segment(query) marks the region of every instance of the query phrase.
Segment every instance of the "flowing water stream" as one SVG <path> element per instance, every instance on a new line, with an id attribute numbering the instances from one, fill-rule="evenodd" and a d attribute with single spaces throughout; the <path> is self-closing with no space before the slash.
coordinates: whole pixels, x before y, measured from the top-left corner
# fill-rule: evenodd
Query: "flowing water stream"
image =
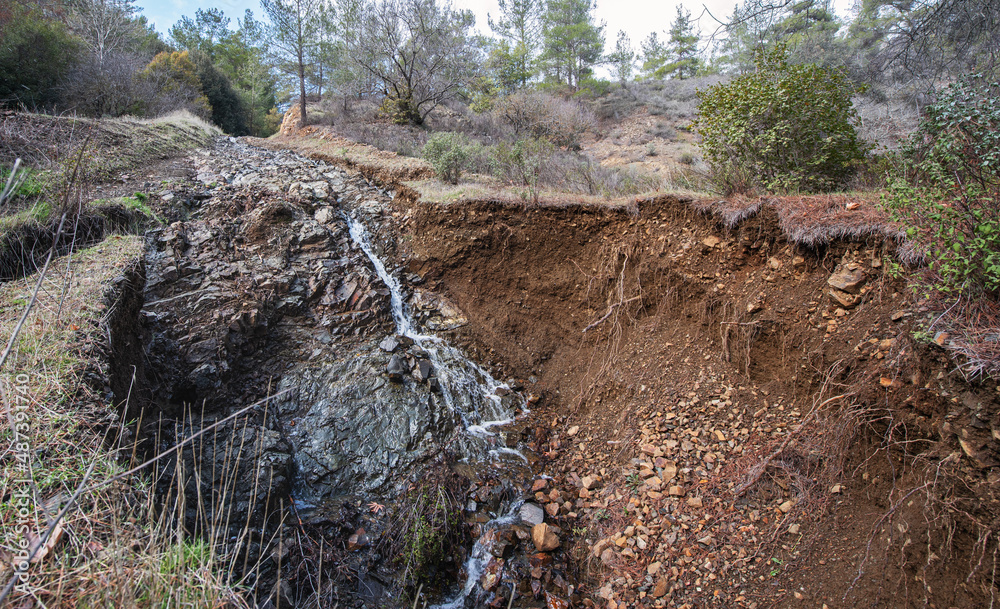
<path id="1" fill-rule="evenodd" d="M 390 273 L 372 247 L 367 231 L 361 222 L 345 214 L 351 237 L 370 260 L 380 278 L 390 291 L 390 302 L 397 333 L 410 339 L 427 353 L 439 381 L 442 396 L 448 408 L 460 416 L 466 433 L 471 436 L 483 439 L 495 438 L 495 433 L 490 430 L 514 422 L 513 412 L 503 404 L 500 394 L 514 395 L 506 384 L 496 380 L 488 372 L 465 356 L 462 351 L 437 336 L 418 332 L 414 321 L 407 312 L 400 283 L 396 277 Z M 505 446 L 500 442 L 490 442 L 489 455 L 499 459 L 514 457 L 527 461 L 521 453 Z M 523 400 L 517 405 L 526 410 Z"/>
<path id="2" fill-rule="evenodd" d="M 448 408 L 460 415 L 465 432 L 470 439 L 479 440 L 469 443 L 474 457 L 476 445 L 484 446 L 490 461 L 528 460 L 519 451 L 505 446 L 502 440 L 490 429 L 511 423 L 514 419 L 512 411 L 505 407 L 497 390 L 503 388 L 503 393 L 513 395 L 506 384 L 499 382 L 481 367 L 469 359 L 458 349 L 439 337 L 418 332 L 414 321 L 407 312 L 400 283 L 396 277 L 387 270 L 384 263 L 374 250 L 365 227 L 356 219 L 344 214 L 352 238 L 370 260 L 378 275 L 390 291 L 390 302 L 397 333 L 414 341 L 417 346 L 426 351 L 439 380 L 442 396 Z M 488 548 L 483 544 L 491 536 L 484 533 L 474 545 L 465 566 L 466 580 L 462 588 L 454 598 L 431 609 L 458 609 L 464 606 L 467 598 L 474 592 L 489 558 Z M 505 507 L 504 514 L 484 524 L 483 531 L 487 532 L 516 523 L 519 519 L 518 510 L 522 502 L 516 501 Z M 526 406 L 522 400 L 519 405 L 524 411 Z"/>

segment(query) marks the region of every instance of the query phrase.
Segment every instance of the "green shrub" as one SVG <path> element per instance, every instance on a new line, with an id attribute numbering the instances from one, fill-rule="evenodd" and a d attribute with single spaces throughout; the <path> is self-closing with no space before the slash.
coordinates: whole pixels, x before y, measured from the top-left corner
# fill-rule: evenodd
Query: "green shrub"
<path id="1" fill-rule="evenodd" d="M 423 156 L 434 168 L 440 179 L 451 184 L 458 184 L 459 179 L 469 160 L 471 150 L 468 141 L 463 134 L 452 132 L 435 133 L 427 142 L 423 149 Z"/>
<path id="2" fill-rule="evenodd" d="M 516 187 L 528 187 L 524 198 L 537 202 L 539 193 L 539 185 L 542 181 L 549 159 L 553 156 L 554 148 L 553 144 L 547 140 L 539 138 L 520 139 L 512 144 L 505 142 L 501 142 L 493 148 L 491 158 L 491 165 L 493 176 L 505 184 Z"/>
<path id="3" fill-rule="evenodd" d="M 908 237 L 920 246 L 926 257 L 931 274 L 923 287 L 954 297 L 966 295 L 1000 297 L 1000 177 L 1000 83 L 991 83 L 976 74 L 948 87 L 926 111 L 926 118 L 903 151 L 903 175 L 898 178 L 884 198 L 891 215 L 906 228 Z"/>
<path id="4" fill-rule="evenodd" d="M 774 191 L 828 191 L 846 183 L 865 156 L 867 148 L 859 139 L 852 123 L 857 116 L 850 99 L 857 89 L 842 74 L 813 65 L 788 65 L 783 46 L 767 53 L 757 53 L 756 71 L 699 92 L 698 118 L 695 125 L 702 138 L 702 149 L 717 186 L 727 192 L 761 188 Z"/>
<path id="5" fill-rule="evenodd" d="M 80 40 L 72 35 L 61 21 L 46 18 L 40 9 L 27 8 L 31 3 L 6 3 L 0 6 L 0 106 L 17 107 L 22 105 L 32 110 L 49 107 L 60 101 L 60 87 L 76 60 L 82 45 Z"/>

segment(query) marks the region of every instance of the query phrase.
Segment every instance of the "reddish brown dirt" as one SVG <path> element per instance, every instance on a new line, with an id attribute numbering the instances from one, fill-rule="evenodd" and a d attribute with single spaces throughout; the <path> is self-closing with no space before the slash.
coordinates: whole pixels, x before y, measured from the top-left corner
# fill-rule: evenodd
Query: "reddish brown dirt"
<path id="1" fill-rule="evenodd" d="M 457 304 L 471 321 L 458 335 L 481 360 L 522 379 L 543 399 L 534 412 L 531 442 L 544 454 L 540 469 L 553 478 L 535 498 L 554 510 L 579 581 L 574 600 L 588 606 L 839 607 L 987 607 L 998 592 L 993 579 L 997 546 L 996 443 L 989 430 L 999 411 L 995 384 L 966 384 L 939 346 L 913 338 L 927 311 L 910 303 L 903 282 L 883 275 L 883 258 L 896 249 L 881 236 L 806 249 L 788 241 L 772 205 L 728 231 L 720 219 L 695 211 L 688 201 L 665 198 L 626 209 L 569 206 L 533 207 L 478 203 L 443 206 L 398 201 L 395 216 L 408 268 Z M 854 264 L 868 276 L 859 306 L 845 310 L 832 300 L 826 281 L 836 268 Z M 655 451 L 678 471 L 662 489 L 650 482 Z M 590 475 L 598 482 L 588 491 L 580 480 Z M 769 454 L 769 466 L 752 475 Z M 668 483 L 684 494 L 670 496 Z"/>

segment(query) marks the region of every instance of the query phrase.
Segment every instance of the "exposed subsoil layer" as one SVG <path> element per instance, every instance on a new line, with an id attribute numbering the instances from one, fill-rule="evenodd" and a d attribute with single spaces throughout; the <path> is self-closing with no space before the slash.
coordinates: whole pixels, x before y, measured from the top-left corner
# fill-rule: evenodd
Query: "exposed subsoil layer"
<path id="1" fill-rule="evenodd" d="M 459 336 L 481 360 L 535 381 L 528 388 L 542 398 L 525 439 L 545 457 L 539 469 L 552 478 L 535 481 L 535 498 L 559 525 L 578 580 L 573 598 L 589 606 L 678 606 L 987 607 L 995 595 L 997 410 L 996 384 L 965 383 L 937 343 L 913 338 L 927 311 L 910 300 L 903 283 L 884 274 L 884 257 L 895 254 L 895 244 L 879 236 L 809 249 L 789 242 L 770 206 L 728 231 L 720 219 L 694 211 L 689 202 L 667 198 L 619 210 L 596 207 L 531 207 L 477 203 L 443 206 L 397 202 L 395 215 L 408 270 L 454 301 L 471 320 Z"/>

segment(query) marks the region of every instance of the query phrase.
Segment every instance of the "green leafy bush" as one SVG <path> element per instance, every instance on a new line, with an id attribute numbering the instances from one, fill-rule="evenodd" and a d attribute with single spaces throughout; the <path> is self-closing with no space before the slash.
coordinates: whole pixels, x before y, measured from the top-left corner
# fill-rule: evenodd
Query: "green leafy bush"
<path id="1" fill-rule="evenodd" d="M 60 101 L 60 87 L 76 60 L 82 44 L 60 21 L 46 18 L 40 9 L 31 9 L 32 3 L 7 3 L 0 6 L 0 106 L 18 107 L 22 105 L 29 109 L 47 108 Z"/>
<path id="2" fill-rule="evenodd" d="M 813 65 L 788 65 L 783 46 L 767 53 L 757 53 L 756 71 L 699 92 L 698 118 L 695 125 L 702 138 L 702 149 L 717 186 L 726 193 L 764 189 L 774 191 L 828 191 L 846 183 L 866 155 L 866 147 L 859 139 L 853 124 L 856 114 L 850 99 L 857 89 L 841 74 Z"/>
<path id="3" fill-rule="evenodd" d="M 471 147 L 467 139 L 463 134 L 452 132 L 442 132 L 435 134 L 428 140 L 423 149 L 423 156 L 434 168 L 440 179 L 452 184 L 457 184 L 463 171 L 466 167 L 470 157 Z"/>
<path id="4" fill-rule="evenodd" d="M 504 184 L 516 187 L 526 187 L 527 191 L 524 198 L 537 202 L 539 193 L 539 186 L 543 179 L 547 164 L 553 155 L 554 145 L 547 140 L 539 138 L 520 139 L 513 143 L 501 142 L 492 149 L 491 164 L 493 176 Z"/>
<path id="5" fill-rule="evenodd" d="M 893 184 L 884 200 L 892 216 L 907 228 L 908 237 L 920 246 L 925 255 L 932 274 L 926 287 L 949 296 L 1000 296 L 1000 186 L 1000 83 L 991 83 L 976 74 L 946 88 L 926 111 L 926 118 L 903 151 L 904 166 L 902 175 Z"/>

